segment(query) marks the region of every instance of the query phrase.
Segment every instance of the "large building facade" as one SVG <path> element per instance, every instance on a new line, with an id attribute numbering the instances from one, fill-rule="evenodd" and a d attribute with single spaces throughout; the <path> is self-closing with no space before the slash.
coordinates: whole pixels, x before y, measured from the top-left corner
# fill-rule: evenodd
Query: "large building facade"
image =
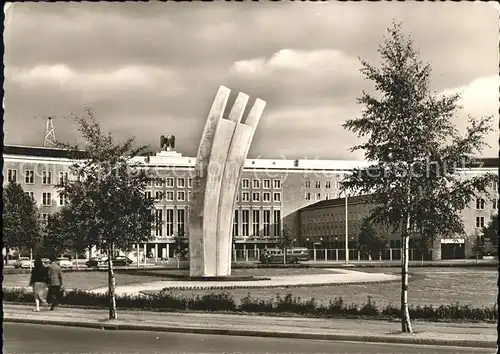
<path id="1" fill-rule="evenodd" d="M 340 198 L 340 180 L 353 169 L 368 166 L 365 161 L 320 160 L 246 159 L 238 191 L 233 224 L 233 241 L 237 258 L 257 259 L 261 249 L 274 248 L 285 226 L 289 229 L 297 246 L 331 248 L 343 248 L 341 242 L 343 227 L 332 227 L 314 228 L 308 224 L 311 216 L 300 211 L 321 201 Z M 189 206 L 195 162 L 195 158 L 185 157 L 174 151 L 162 151 L 148 156 L 135 157 L 157 179 L 147 186 L 145 193 L 155 198 L 156 218 L 162 222 L 152 229 L 153 241 L 139 246 L 145 254 L 166 258 L 173 256 L 173 235 L 189 236 Z M 44 221 L 67 202 L 59 193 L 56 186 L 64 179 L 71 179 L 70 167 L 73 162 L 64 150 L 49 148 L 18 146 L 4 146 L 3 163 L 4 185 L 12 180 L 20 184 L 35 200 Z M 462 212 L 468 232 L 488 223 L 489 215 L 498 207 L 490 201 L 484 204 L 478 204 L 482 209 Z M 475 169 L 469 173 L 498 172 L 498 159 L 491 159 L 482 169 Z M 342 224 L 342 216 L 330 216 L 338 214 L 324 212 L 319 218 L 333 217 L 327 224 Z M 362 214 L 350 209 L 353 228 Z M 349 231 L 350 237 L 356 237 L 356 230 Z M 367 207 L 359 206 L 367 212 Z"/>

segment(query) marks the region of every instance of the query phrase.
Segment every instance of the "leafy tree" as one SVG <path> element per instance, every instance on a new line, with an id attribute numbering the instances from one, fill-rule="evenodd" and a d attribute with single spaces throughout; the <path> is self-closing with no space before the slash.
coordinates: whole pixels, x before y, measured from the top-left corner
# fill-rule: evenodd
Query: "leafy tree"
<path id="1" fill-rule="evenodd" d="M 284 264 L 286 264 L 286 260 L 287 250 L 291 248 L 292 248 L 294 240 L 294 236 L 291 229 L 287 226 L 284 226 L 281 235 L 277 236 L 277 245 L 283 252 L 283 260 Z"/>
<path id="2" fill-rule="evenodd" d="M 362 223 L 360 228 L 358 240 L 358 249 L 362 252 L 368 254 L 371 262 L 373 256 L 379 257 L 381 255 L 381 251 L 387 246 L 387 239 L 382 233 L 378 231 L 370 221 L 366 217 Z"/>
<path id="3" fill-rule="evenodd" d="M 86 243 L 88 241 L 81 232 L 81 227 L 77 227 L 78 220 L 73 220 L 74 216 L 70 207 L 65 205 L 56 213 L 49 216 L 49 221 L 43 243 L 45 247 L 52 249 L 57 254 L 61 254 L 68 251 L 75 251 L 82 254 L 88 246 Z"/>
<path id="4" fill-rule="evenodd" d="M 75 243 L 98 247 L 106 250 L 108 257 L 109 319 L 116 319 L 115 279 L 112 263 L 113 249 L 130 249 L 133 244 L 149 241 L 152 237 L 152 228 L 154 224 L 154 208 L 152 200 L 145 196 L 144 189 L 151 178 L 147 175 L 143 166 L 133 160 L 145 147 L 134 148 L 134 139 L 130 138 L 121 143 L 116 143 L 110 134 L 105 134 L 92 111 L 86 107 L 86 116 L 72 115 L 86 144 L 83 154 L 78 146 L 60 143 L 59 145 L 69 150 L 73 158 L 83 158 L 71 165 L 71 174 L 76 177 L 62 186 L 60 192 L 67 196 L 69 203 L 64 218 L 74 237 L 80 234 L 82 238 L 74 239 Z"/>
<path id="5" fill-rule="evenodd" d="M 499 230 L 498 227 L 499 221 L 498 214 L 496 214 L 491 216 L 491 220 L 489 222 L 487 226 L 482 229 L 482 233 L 485 239 L 492 243 L 493 246 L 497 247 L 498 245 L 498 234 Z"/>
<path id="6" fill-rule="evenodd" d="M 16 183 L 10 182 L 3 191 L 3 240 L 6 253 L 5 263 L 7 264 L 9 251 L 13 248 L 17 248 L 24 250 L 36 249 L 40 246 L 42 239 L 42 233 L 40 215 L 35 203 L 29 195 L 24 192 L 21 185 Z"/>
<path id="7" fill-rule="evenodd" d="M 188 244 L 183 232 L 178 232 L 180 233 L 173 235 L 174 241 L 174 254 L 176 259 L 177 265 L 177 269 L 180 269 L 180 261 L 186 259 L 189 249 Z"/>
<path id="8" fill-rule="evenodd" d="M 402 332 L 412 332 L 408 306 L 408 270 L 410 229 L 413 228 L 423 235 L 449 235 L 464 234 L 464 226 L 458 212 L 469 204 L 478 190 L 483 190 L 494 179 L 491 174 L 466 179 L 457 174 L 457 169 L 474 163 L 474 158 L 485 145 L 485 134 L 491 130 L 491 117 L 478 119 L 470 118 L 465 136 L 461 136 L 453 124 L 452 119 L 458 108 L 459 95 L 441 97 L 429 91 L 431 66 L 421 61 L 412 40 L 403 35 L 400 24 L 394 24 L 389 30 L 383 45 L 378 50 L 382 60 L 381 66 L 377 67 L 361 59 L 361 73 L 375 85 L 375 94 L 363 92 L 357 103 L 364 105 L 361 117 L 347 120 L 342 126 L 363 138 L 363 143 L 352 147 L 351 151 L 364 150 L 365 158 L 371 165 L 365 169 L 354 169 L 352 175 L 346 176 L 342 182 L 342 190 L 349 190 L 368 195 L 375 207 L 369 217 L 372 222 L 383 225 L 402 235 L 402 281 L 401 298 Z"/>

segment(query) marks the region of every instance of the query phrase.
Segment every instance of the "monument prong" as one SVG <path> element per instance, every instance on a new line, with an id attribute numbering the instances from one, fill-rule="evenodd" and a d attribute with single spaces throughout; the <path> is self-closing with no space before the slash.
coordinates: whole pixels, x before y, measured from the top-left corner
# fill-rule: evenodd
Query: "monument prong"
<path id="1" fill-rule="evenodd" d="M 257 99 L 247 118 L 248 124 L 240 123 L 249 99 L 248 95 L 240 92 L 237 97 L 227 118 L 223 117 L 229 96 L 230 90 L 224 86 L 220 86 L 209 113 L 201 139 L 196 162 L 193 195 L 190 206 L 190 214 L 191 218 L 189 238 L 190 260 L 190 276 L 197 277 L 230 276 L 231 271 L 232 221 L 233 223 L 236 190 L 247 154 L 257 125 L 263 112 L 265 105 L 264 101 Z"/>

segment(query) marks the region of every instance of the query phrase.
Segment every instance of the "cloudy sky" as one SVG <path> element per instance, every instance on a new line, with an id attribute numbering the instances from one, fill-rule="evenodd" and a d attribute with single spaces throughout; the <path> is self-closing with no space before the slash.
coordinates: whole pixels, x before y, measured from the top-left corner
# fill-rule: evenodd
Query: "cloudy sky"
<path id="1" fill-rule="evenodd" d="M 4 35 L 5 51 L 5 143 L 41 146 L 44 138 L 46 116 L 55 116 L 56 135 L 59 140 L 72 141 L 78 138 L 73 121 L 67 118 L 69 112 L 81 113 L 85 104 L 93 109 L 104 127 L 118 138 L 134 135 L 139 142 L 158 150 L 160 134 L 176 134 L 176 150 L 194 157 L 207 114 L 219 84 L 268 102 L 250 150 L 250 157 L 291 158 L 362 159 L 362 153 L 349 153 L 348 148 L 357 143 L 355 135 L 340 126 L 346 119 L 358 117 L 361 107 L 355 103 L 363 89 L 370 90 L 373 86 L 361 76 L 358 55 L 375 64 L 379 62 L 377 48 L 393 18 L 403 22 L 403 30 L 411 35 L 420 51 L 422 59 L 431 63 L 433 68 L 432 89 L 438 92 L 461 92 L 463 109 L 455 116 L 456 124 L 463 129 L 467 115 L 494 115 L 496 129 L 488 138 L 491 148 L 484 151 L 484 156 L 498 156 L 498 144 L 498 11 L 492 4 L 476 3 L 357 2 L 345 3 L 262 2 L 234 3 L 16 3 L 7 9 Z"/>

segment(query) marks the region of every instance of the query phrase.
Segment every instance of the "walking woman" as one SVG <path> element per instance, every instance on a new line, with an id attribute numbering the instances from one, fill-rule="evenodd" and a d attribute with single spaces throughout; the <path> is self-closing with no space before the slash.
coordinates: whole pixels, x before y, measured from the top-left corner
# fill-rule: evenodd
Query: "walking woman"
<path id="1" fill-rule="evenodd" d="M 30 286 L 34 287 L 33 288 L 33 292 L 35 300 L 36 308 L 34 311 L 40 311 L 40 302 L 47 304 L 46 299 L 48 275 L 48 269 L 43 265 L 42 260 L 40 255 L 37 255 L 34 262 L 34 266 L 31 273 Z"/>

